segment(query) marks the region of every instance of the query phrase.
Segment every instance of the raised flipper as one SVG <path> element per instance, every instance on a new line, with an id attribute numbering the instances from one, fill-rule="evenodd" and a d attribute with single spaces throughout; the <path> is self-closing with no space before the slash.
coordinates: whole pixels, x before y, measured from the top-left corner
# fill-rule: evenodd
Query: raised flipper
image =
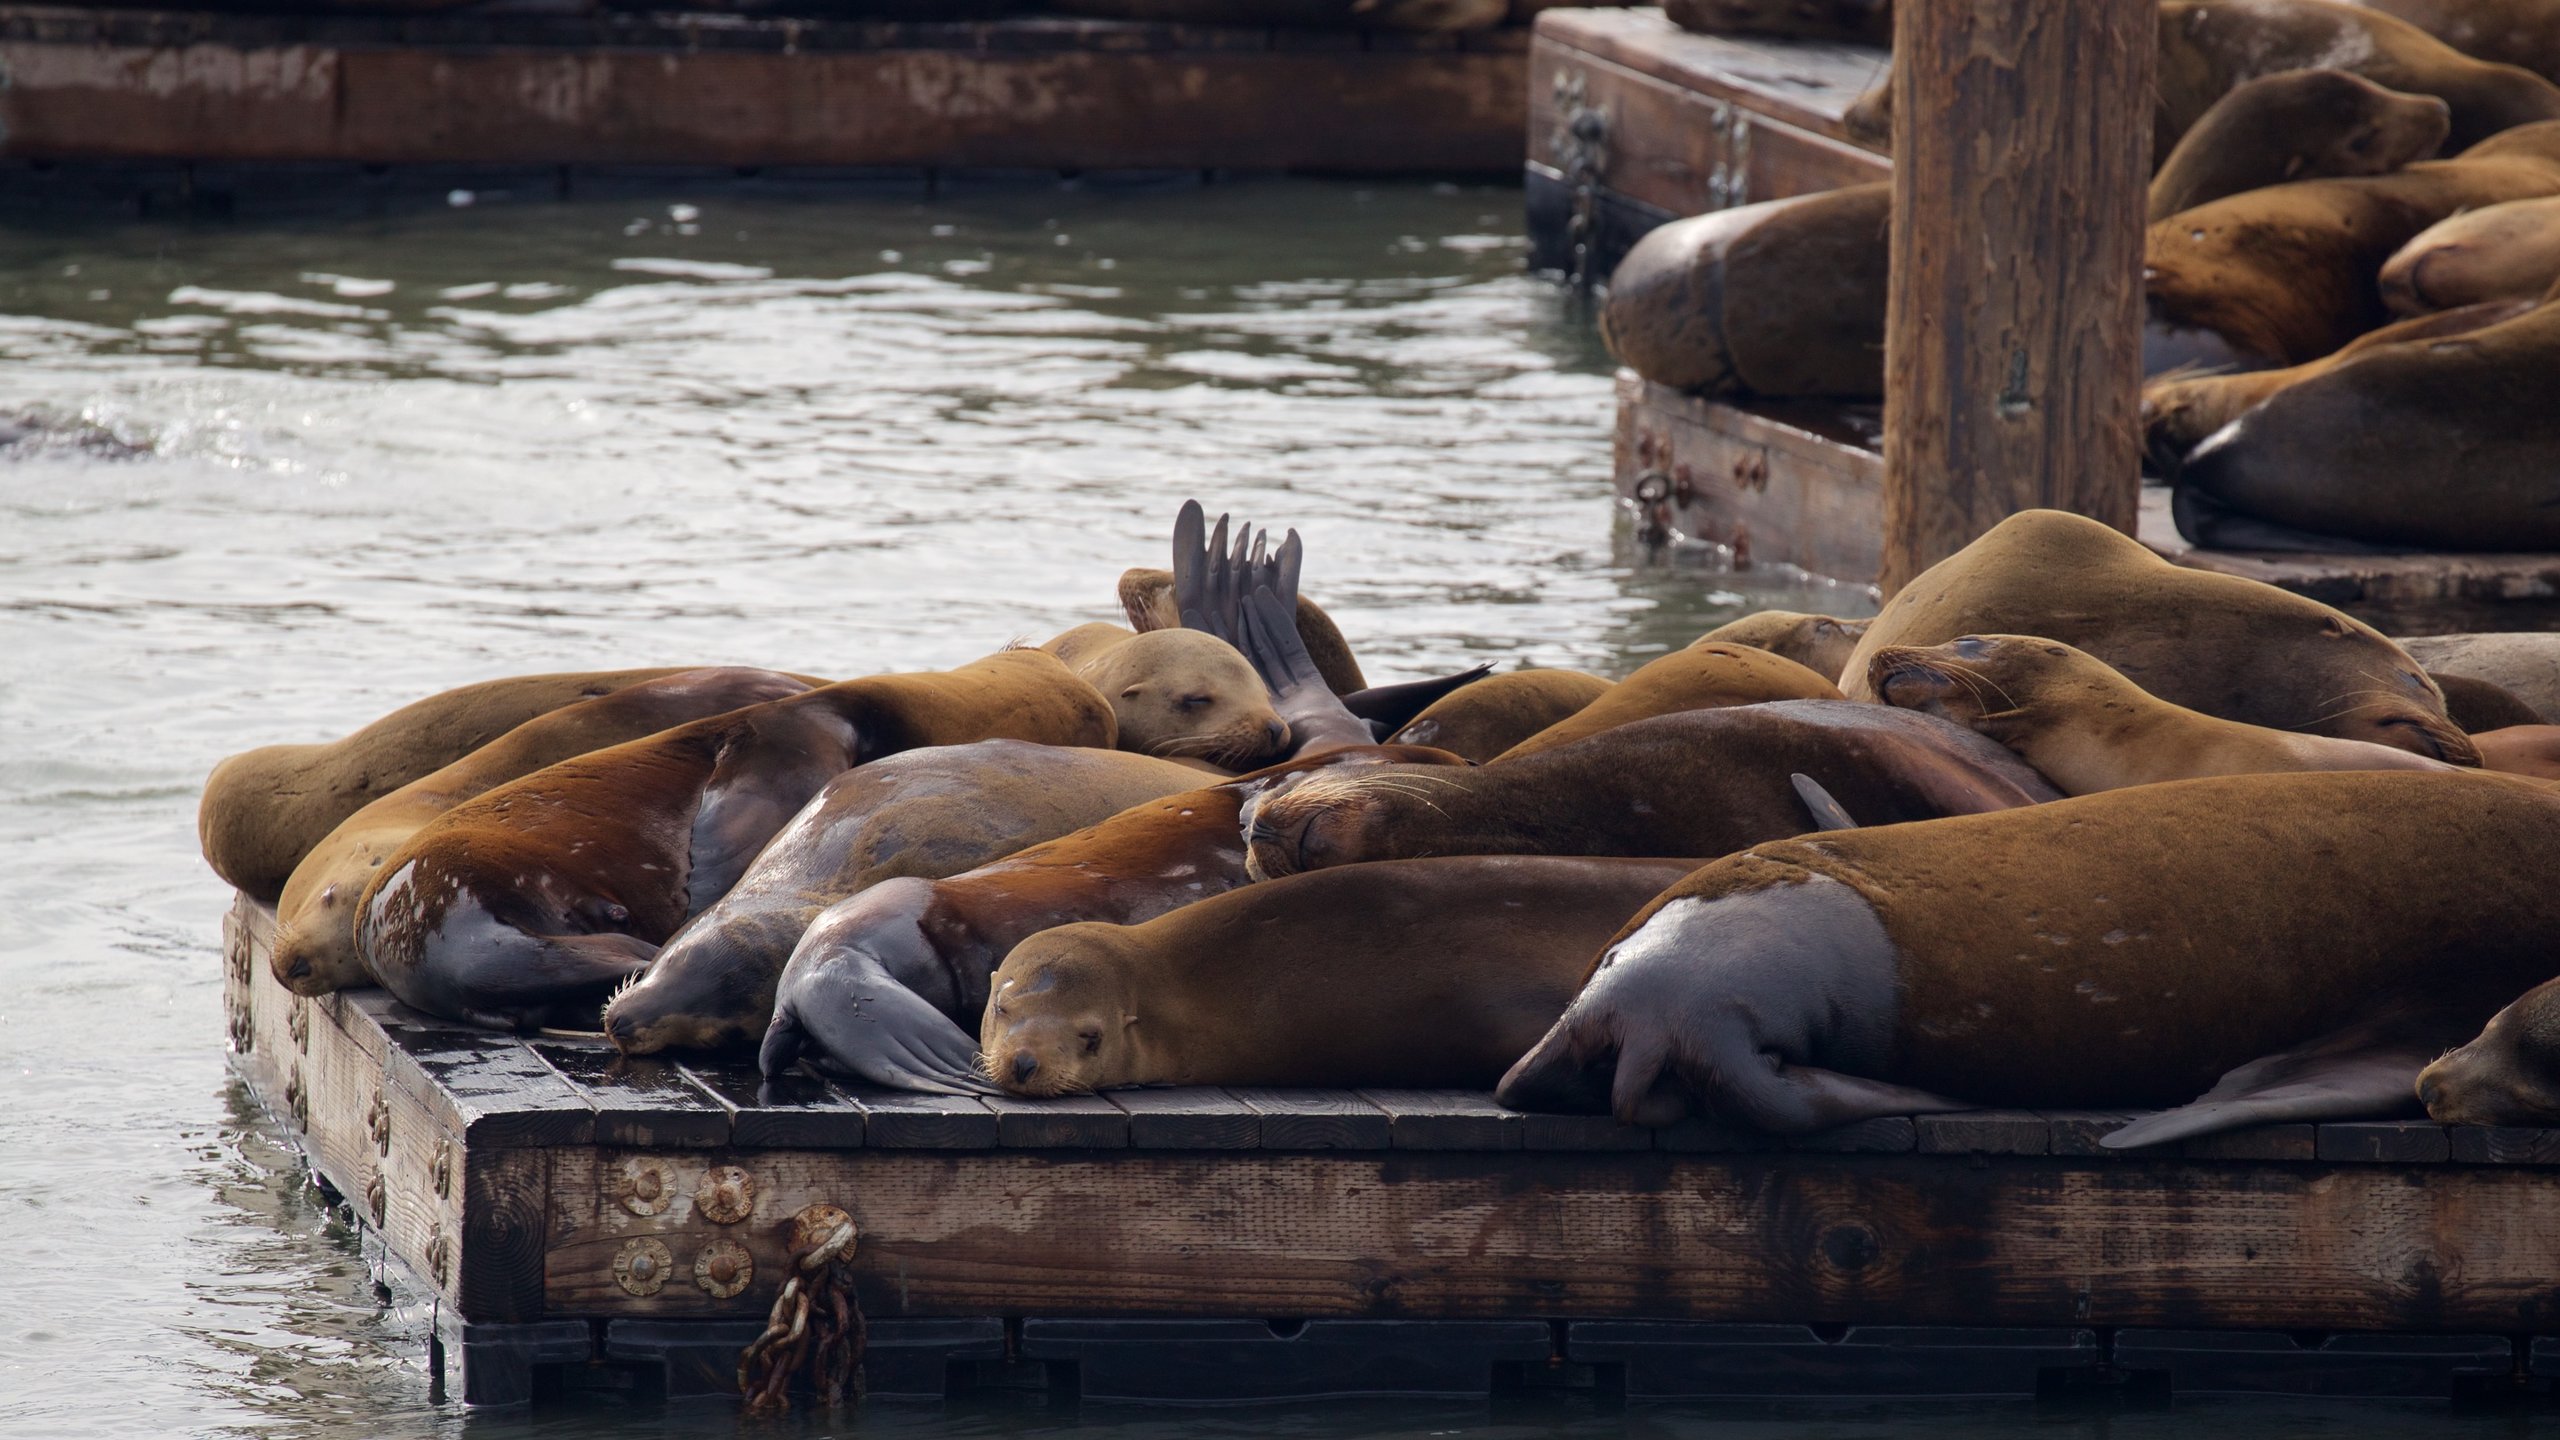
<path id="1" fill-rule="evenodd" d="M 2233 1069 L 2200 1099 L 2129 1124 L 2100 1139 L 2106 1149 L 2130 1149 L 2262 1124 L 2414 1118 L 2424 1113 L 2415 1091 L 2416 1076 L 2431 1061 L 2479 1031 L 2479 1017 L 2450 1010 L 2428 1009 L 2361 1022 L 2291 1050 L 2258 1059 Z"/>
<path id="2" fill-rule="evenodd" d="M 1286 683 L 1273 689 L 1274 707 L 1291 728 L 1293 755 L 1346 746 L 1373 744 L 1376 738 L 1368 723 L 1356 716 L 1327 688 L 1290 622 L 1291 608 L 1268 588 L 1257 588 L 1243 611 L 1243 651 L 1266 676 L 1280 676 Z"/>
<path id="3" fill-rule="evenodd" d="M 1804 774 L 1791 772 L 1790 780 L 1817 829 L 1823 831 L 1848 830 L 1859 828 L 1858 824 L 1823 786 Z"/>
<path id="4" fill-rule="evenodd" d="M 1373 734 L 1381 738 L 1401 729 L 1431 704 L 1489 674 L 1493 667 L 1489 661 L 1456 674 L 1433 679 L 1367 688 L 1341 697 L 1345 708 L 1372 727 Z"/>
<path id="5" fill-rule="evenodd" d="M 978 1042 L 929 1002 L 896 980 L 876 959 L 856 950 L 831 958 L 818 974 L 787 978 L 759 1052 L 759 1069 L 767 1076 L 781 1075 L 796 1061 L 806 1059 L 822 1072 L 902 1090 L 957 1095 L 997 1093 L 981 1072 Z"/>

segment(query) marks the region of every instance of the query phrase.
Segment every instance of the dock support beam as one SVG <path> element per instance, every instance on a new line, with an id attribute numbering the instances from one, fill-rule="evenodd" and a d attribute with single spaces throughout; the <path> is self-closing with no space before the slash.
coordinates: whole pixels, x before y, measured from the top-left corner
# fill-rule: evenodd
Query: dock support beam
<path id="1" fill-rule="evenodd" d="M 1897 7 L 1891 296 L 1886 337 L 1884 552 L 1879 582 L 1886 595 L 2016 511 L 2040 506 L 2076 511 L 2133 533 L 2136 521 L 2144 205 L 2152 148 L 2158 12 L 2155 0 L 1907 0 Z"/>

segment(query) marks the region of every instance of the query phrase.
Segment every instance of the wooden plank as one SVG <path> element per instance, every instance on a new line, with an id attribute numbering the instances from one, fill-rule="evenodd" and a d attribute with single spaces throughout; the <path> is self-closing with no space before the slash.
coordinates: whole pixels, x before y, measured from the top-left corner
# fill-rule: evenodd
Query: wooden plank
<path id="1" fill-rule="evenodd" d="M 694 1083 L 677 1064 L 654 1059 L 625 1057 L 604 1044 L 539 1039 L 528 1046 L 583 1094 L 595 1109 L 595 1144 L 640 1146 L 709 1146 L 729 1143 L 729 1110 Z"/>
<path id="2" fill-rule="evenodd" d="M 1230 1088 L 1228 1093 L 1255 1110 L 1262 1118 L 1262 1147 L 1267 1150 L 1386 1149 L 1391 1143 L 1391 1123 L 1386 1113 L 1350 1092 L 1286 1088 Z"/>
<path id="3" fill-rule="evenodd" d="M 2536 1128 L 2457 1126 L 2449 1129 L 2449 1157 L 2453 1162 L 2469 1164 L 2560 1165 L 2560 1129 Z"/>
<path id="4" fill-rule="evenodd" d="M 542 1315 L 545 1259 L 549 1234 L 551 1151 L 530 1148 L 468 1149 L 461 1159 L 462 1226 L 450 1256 L 423 1255 L 427 1275 L 453 1290 L 460 1314 L 472 1321 L 526 1321 Z"/>
<path id="5" fill-rule="evenodd" d="M 920 1094 L 847 1083 L 838 1087 L 865 1111 L 866 1143 L 872 1146 L 911 1149 L 992 1149 L 1000 1143 L 1000 1127 L 995 1113 L 975 1097 Z"/>
<path id="6" fill-rule="evenodd" d="M 1620 1124 L 1610 1115 L 1567 1115 L 1532 1113 L 1524 1115 L 1522 1123 L 1522 1148 L 1531 1151 L 1617 1151 L 1653 1149 L 1653 1131 L 1648 1127 Z"/>
<path id="7" fill-rule="evenodd" d="M 2044 1116 L 2028 1110 L 1986 1110 L 1914 1117 L 1916 1149 L 1924 1154 L 2042 1155 L 2049 1152 L 2049 1128 Z"/>
<path id="8" fill-rule="evenodd" d="M 1488 1095 L 1475 1092 L 1393 1088 L 1363 1088 L 1354 1092 L 1389 1116 L 1390 1148 L 1405 1150 L 1447 1150 L 1498 1151 L 1521 1149 L 1523 1114 L 1498 1104 Z"/>
<path id="9" fill-rule="evenodd" d="M 866 1140 L 865 1110 L 832 1084 L 797 1070 L 768 1080 L 750 1064 L 720 1065 L 689 1063 L 681 1066 L 684 1074 L 729 1114 L 729 1143 L 742 1148 L 786 1147 L 820 1149 L 855 1148 Z"/>
<path id="10" fill-rule="evenodd" d="M 987 1097 L 982 1104 L 997 1116 L 999 1144 L 1007 1148 L 1126 1148 L 1131 1144 L 1128 1112 L 1098 1095 L 1077 1095 L 1035 1100 L 1009 1096 Z"/>
<path id="11" fill-rule="evenodd" d="M 389 1077 L 428 1105 L 441 1128 L 459 1135 L 475 1150 L 509 1146 L 578 1145 L 593 1143 L 596 1111 L 587 1098 L 515 1037 L 482 1031 L 398 1025 L 387 1030 L 392 1045 L 385 1065 Z"/>
<path id="12" fill-rule="evenodd" d="M 2194 1138 L 2181 1143 L 2180 1152 L 2190 1158 L 2265 1160 L 2309 1160 L 2317 1158 L 2316 1126 L 2308 1124 L 2277 1124 Z"/>
<path id="13" fill-rule="evenodd" d="M 1844 143 L 1852 142 L 1841 118 L 1852 104 L 1887 74 L 1891 53 L 1871 46 L 1752 36 L 1707 35 L 1680 29 L 1655 8 L 1580 8 L 1543 12 L 1535 22 L 1533 43 L 1581 53 L 1692 92 L 1742 104 L 1759 114 Z"/>
<path id="14" fill-rule="evenodd" d="M 1129 1143 L 1133 1148 L 1196 1150 L 1253 1149 L 1261 1147 L 1261 1115 L 1250 1106 L 1211 1086 L 1113 1090 L 1103 1096 L 1129 1115 Z"/>
<path id="15" fill-rule="evenodd" d="M 2130 1157 L 2134 1152 L 2107 1149 L 2100 1142 L 2101 1138 L 2149 1112 L 2131 1111 L 2064 1110 L 2035 1110 L 2048 1125 L 2048 1150 L 2051 1155 L 2081 1158 L 2121 1159 Z"/>
<path id="16" fill-rule="evenodd" d="M 2319 1124 L 2316 1147 L 2320 1161 L 2357 1163 L 2434 1164 L 2449 1159 L 2449 1143 L 2445 1127 L 2420 1121 Z"/>

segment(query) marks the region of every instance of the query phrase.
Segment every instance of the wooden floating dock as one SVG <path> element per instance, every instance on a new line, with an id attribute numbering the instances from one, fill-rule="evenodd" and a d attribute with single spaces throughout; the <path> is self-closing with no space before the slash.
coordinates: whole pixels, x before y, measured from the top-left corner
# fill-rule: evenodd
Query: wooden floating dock
<path id="1" fill-rule="evenodd" d="M 1448 35 L 1214 27 L 1037 18 L 973 23 L 892 23 L 700 13 L 317 15 L 0 6 L 0 158 L 41 161 L 344 162 L 377 165 L 658 165 L 989 168 L 1076 171 L 1174 169 L 1514 173 L 1522 160 L 1525 28 Z"/>
<path id="2" fill-rule="evenodd" d="M 2122 1115 L 2019 1111 L 1882 1119 L 1785 1144 L 1696 1122 L 1652 1132 L 1593 1117 L 1517 1114 L 1469 1092 L 1146 1090 L 1045 1102 L 926 1097 L 792 1078 L 767 1091 L 749 1066 L 624 1062 L 598 1044 L 454 1029 L 368 990 L 301 1001 L 268 973 L 273 912 L 243 899 L 226 919 L 227 1009 L 236 1066 L 325 1183 L 440 1300 L 436 1363 L 454 1395 L 511 1404 L 610 1370 L 636 1371 L 670 1395 L 733 1391 L 735 1358 L 774 1301 L 790 1215 L 823 1201 L 855 1217 L 872 1396 L 931 1399 L 992 1386 L 1103 1400 L 1220 1400 L 1563 1389 L 1627 1398 L 2049 1393 L 2128 1382 L 2153 1391 L 2432 1396 L 2544 1386 L 2560 1365 L 2560 1131 L 2368 1124 L 2274 1126 L 2129 1158 L 2096 1147 Z"/>

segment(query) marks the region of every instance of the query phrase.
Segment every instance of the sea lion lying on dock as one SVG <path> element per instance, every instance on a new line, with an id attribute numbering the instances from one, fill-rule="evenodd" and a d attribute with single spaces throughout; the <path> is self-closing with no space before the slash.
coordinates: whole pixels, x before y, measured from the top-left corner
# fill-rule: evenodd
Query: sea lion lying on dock
<path id="1" fill-rule="evenodd" d="M 1890 646 L 1932 646 L 1973 633 L 2039 635 L 2086 650 L 2159 699 L 2211 715 L 2275 729 L 2376 741 L 2440 759 L 2459 760 L 2469 743 L 2446 717 L 2442 695 L 2407 653 L 2370 627 L 2329 606 L 2260 582 L 2180 567 L 2097 521 L 2059 511 L 2031 510 L 2009 517 L 1956 554 L 1913 577 L 1872 622 L 1840 678 L 1850 699 L 1875 700 L 1868 674 L 1873 655 Z"/>
<path id="2" fill-rule="evenodd" d="M 1390 737 L 1389 743 L 1431 746 L 1480 764 L 1589 705 L 1611 688 L 1611 681 L 1579 671 L 1539 668 L 1496 674 L 1438 700 Z"/>
<path id="3" fill-rule="evenodd" d="M 994 976 L 980 1036 L 988 1077 L 1015 1094 L 1046 1097 L 1137 1085 L 1490 1086 L 1551 1024 L 1577 991 L 1594 951 L 1655 896 L 1697 867 L 1686 860 L 1465 856 L 1347 867 L 1247 887 L 1136 925 L 1078 923 L 1046 930 L 1017 944 Z"/>
<path id="4" fill-rule="evenodd" d="M 2476 1038 L 2429 1063 L 2417 1076 L 2416 1091 L 2430 1119 L 2442 1124 L 2505 1126 L 2548 1126 L 2560 1123 L 2560 979 L 2539 984 L 2493 1016 Z"/>
<path id="5" fill-rule="evenodd" d="M 1430 771 L 1404 766 L 1309 776 L 1255 799 L 1245 812 L 1249 869 L 1257 880 L 1363 862 L 1457 854 L 1513 854 L 1713 857 L 1814 828 L 1790 775 L 1801 773 L 1826 786 L 1861 823 L 1883 824 L 2006 808 L 2057 798 L 2060 793 L 2005 749 L 1949 721 L 1886 707 L 1817 699 L 1682 712 L 1618 726 L 1572 744 L 1474 769 Z"/>
<path id="6" fill-rule="evenodd" d="M 2341 69 L 2287 71 L 2244 81 L 2219 98 L 2178 141 L 2156 173 L 2148 190 L 2148 218 L 2152 223 L 2217 199 L 2275 184 L 2307 179 L 2384 174 L 2436 155 L 2451 130 L 2450 109 L 2440 97 L 2400 93 Z"/>
<path id="7" fill-rule="evenodd" d="M 2560 0 L 2347 0 L 2353 4 L 2390 15 L 2414 25 L 2445 44 L 2472 57 L 2529 70 L 2560 83 Z"/>
<path id="8" fill-rule="evenodd" d="M 2160 701 L 2085 651 L 2038 637 L 1981 634 L 1933 647 L 1885 647 L 1870 659 L 1869 688 L 1888 703 L 1949 719 L 2005 746 L 2067 795 L 2084 795 L 2128 786 L 2222 775 L 2316 771 L 2416 770 L 2448 773 L 2454 765 L 2374 742 L 2279 731 L 2223 719 Z"/>
<path id="9" fill-rule="evenodd" d="M 358 943 L 368 969 L 399 998 L 428 1013 L 498 1028 L 530 1028 L 566 1015 L 583 1028 L 608 989 L 640 971 L 677 926 L 724 895 L 759 850 L 828 780 L 859 763 L 908 749 L 994 738 L 1108 747 L 1114 723 L 1107 702 L 1051 655 L 1013 649 L 947 672 L 880 676 L 830 685 L 564 761 L 484 793 L 430 822 L 386 863 L 360 902 Z"/>
<path id="10" fill-rule="evenodd" d="M 2416 1109 L 2413 1082 L 2426 1062 L 2548 974 L 2560 896 L 2541 871 L 2560 843 L 2560 793 L 2496 776 L 2336 773 L 2240 776 L 2136 787 L 2015 810 L 1767 844 L 1709 865 L 1664 893 L 1602 953 L 1580 997 L 1497 1089 L 1502 1102 L 1527 1109 L 1613 1110 L 1623 1122 L 1666 1124 L 1694 1110 L 1756 1129 L 1797 1134 L 1867 1118 L 1989 1106 L 2121 1108 L 2178 1105 L 2105 1138 L 2116 1149 L 2268 1122 L 2390 1118 Z"/>
<path id="11" fill-rule="evenodd" d="M 682 671 L 627 686 L 529 719 L 497 739 L 361 808 L 324 837 L 294 870 L 278 901 L 276 937 L 269 958 L 275 978 L 297 994 L 313 996 L 374 983 L 355 941 L 359 901 L 386 861 L 435 817 L 492 788 L 570 758 L 711 716 L 807 691 L 810 683 L 776 672 L 735 667 Z"/>
<path id="12" fill-rule="evenodd" d="M 1199 26 L 1364 29 L 1435 32 L 1486 29 L 1502 24 L 1508 15 L 1511 0 L 1042 0 L 1042 7 L 1055 14 L 1126 21 Z"/>
<path id="13" fill-rule="evenodd" d="M 1781 655 L 1836 682 L 1871 621 L 1780 610 L 1764 610 L 1737 619 L 1704 634 L 1697 643 L 1725 643 L 1747 645 Z"/>
<path id="14" fill-rule="evenodd" d="M 2560 196 L 2506 202 L 2460 213 L 2424 229 L 2393 254 L 2380 271 L 2378 282 L 2384 304 L 2397 315 L 2416 315 L 2499 301 L 2538 301 L 2560 283 Z"/>
<path id="15" fill-rule="evenodd" d="M 1787 700 L 1837 700 L 1844 697 L 1829 678 L 1773 652 L 1742 645 L 1702 640 L 1646 663 L 1579 712 L 1515 744 L 1490 763 L 1503 763 L 1575 742 L 1619 726 L 1663 715 Z"/>
<path id="16" fill-rule="evenodd" d="M 773 983 L 811 923 L 828 907 L 887 879 L 943 879 L 1085 828 L 1147 801 L 1200 787 L 1202 775 L 1180 764 L 1125 752 L 997 740 L 908 751 L 863 764 L 834 778 L 761 850 L 735 886 L 672 935 L 637 982 L 616 994 L 602 1016 L 605 1036 L 628 1055 L 674 1048 L 707 1050 L 756 1045 L 771 1018 Z"/>

